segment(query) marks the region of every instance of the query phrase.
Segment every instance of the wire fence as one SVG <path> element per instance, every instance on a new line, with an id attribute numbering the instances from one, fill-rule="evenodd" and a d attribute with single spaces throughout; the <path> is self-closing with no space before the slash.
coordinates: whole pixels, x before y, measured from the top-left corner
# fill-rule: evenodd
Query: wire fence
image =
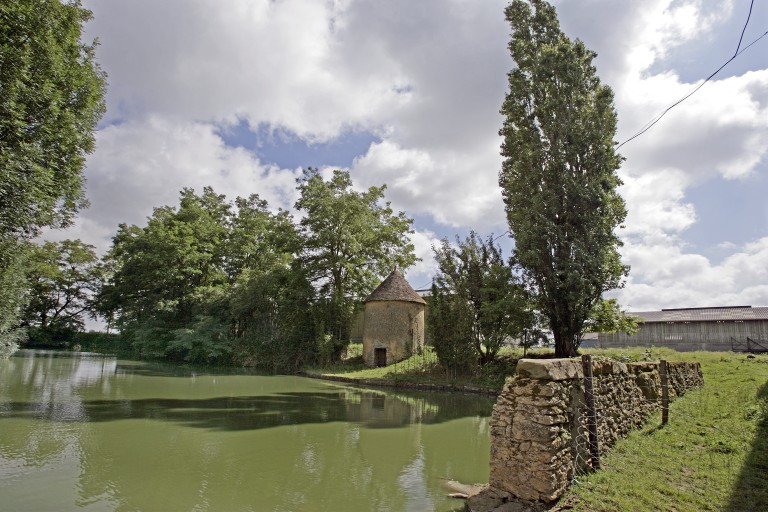
<path id="1" fill-rule="evenodd" d="M 631 455 L 641 468 L 651 467 L 660 474 L 675 471 L 676 484 L 704 500 L 713 487 L 730 496 L 730 510 L 737 510 L 751 499 L 766 505 L 766 494 L 750 497 L 752 493 L 766 493 L 755 487 L 755 482 L 768 480 L 768 458 L 765 441 L 761 441 L 768 429 L 768 372 L 735 373 L 725 376 L 735 383 L 754 383 L 747 386 L 724 386 L 703 388 L 689 399 L 670 410 L 670 396 L 676 396 L 670 381 L 667 362 L 662 360 L 659 366 L 660 388 L 631 405 L 645 408 L 645 423 L 638 425 L 643 431 L 642 441 L 632 443 Z M 592 376 L 590 356 L 584 356 L 583 396 L 579 395 L 570 412 L 573 416 L 572 427 L 573 483 L 581 482 L 603 466 L 608 450 L 629 432 L 618 426 L 599 394 L 603 391 Z M 669 423 L 675 432 L 665 432 Z"/>
<path id="2" fill-rule="evenodd" d="M 428 373 L 435 371 L 440 367 L 437 355 L 433 347 L 429 346 L 425 346 L 420 353 L 417 353 L 401 361 L 387 365 L 385 370 L 387 374 L 392 374 L 402 376 L 410 374 L 417 375 Z M 362 343 L 352 343 L 347 348 L 344 360 L 349 361 L 359 359 L 360 366 L 362 365 L 363 347 Z"/>
<path id="3" fill-rule="evenodd" d="M 582 389 L 583 393 L 576 402 L 573 408 L 573 463 L 574 468 L 573 479 L 577 480 L 601 468 L 601 458 L 615 443 L 620 438 L 625 436 L 631 429 L 627 426 L 616 426 L 622 422 L 615 420 L 610 422 L 605 407 L 601 406 L 600 389 L 596 390 L 595 380 L 593 376 L 591 356 L 585 354 L 582 358 L 584 377 Z M 630 407 L 642 409 L 641 417 L 647 418 L 657 411 L 661 411 L 660 428 L 669 422 L 670 384 L 667 360 L 660 360 L 659 365 L 660 389 L 656 389 L 655 385 L 649 387 L 648 395 L 641 399 L 635 398 Z"/>

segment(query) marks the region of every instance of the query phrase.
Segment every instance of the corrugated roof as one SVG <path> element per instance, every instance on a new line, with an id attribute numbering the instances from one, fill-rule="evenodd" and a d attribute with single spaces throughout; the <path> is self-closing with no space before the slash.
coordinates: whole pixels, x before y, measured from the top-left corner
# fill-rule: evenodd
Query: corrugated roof
<path id="1" fill-rule="evenodd" d="M 761 307 L 741 306 L 739 307 L 688 308 L 686 309 L 668 309 L 660 311 L 634 312 L 629 312 L 628 314 L 639 317 L 645 322 L 691 322 L 751 320 L 768 320 L 768 307 Z"/>
<path id="2" fill-rule="evenodd" d="M 414 290 L 399 271 L 396 269 L 366 298 L 365 302 L 378 301 L 402 301 L 426 304 L 425 300 Z"/>

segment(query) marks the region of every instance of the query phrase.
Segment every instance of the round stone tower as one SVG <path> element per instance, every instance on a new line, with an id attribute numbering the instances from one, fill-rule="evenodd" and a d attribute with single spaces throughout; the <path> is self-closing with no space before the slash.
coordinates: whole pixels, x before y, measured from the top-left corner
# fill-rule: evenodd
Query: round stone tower
<path id="1" fill-rule="evenodd" d="M 396 268 L 370 295 L 365 301 L 363 337 L 363 357 L 366 364 L 371 367 L 386 366 L 404 359 L 422 351 L 424 344 L 424 324 L 426 301 L 415 291 Z"/>

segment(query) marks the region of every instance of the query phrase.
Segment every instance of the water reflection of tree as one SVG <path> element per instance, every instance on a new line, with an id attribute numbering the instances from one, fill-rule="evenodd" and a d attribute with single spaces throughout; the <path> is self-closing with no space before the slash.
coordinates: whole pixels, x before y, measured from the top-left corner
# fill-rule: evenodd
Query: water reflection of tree
<path id="1" fill-rule="evenodd" d="M 66 426 L 71 422 L 85 419 L 85 409 L 81 394 L 85 388 L 101 385 L 104 379 L 114 373 L 115 360 L 103 357 L 91 357 L 87 354 L 67 353 L 63 358 L 61 353 L 44 351 L 22 351 L 24 357 L 15 357 L 3 362 L 3 377 L 0 381 L 0 419 L 42 419 L 51 421 L 31 429 L 27 421 L 3 421 L 0 431 L 0 454 L 29 467 L 39 467 L 62 454 L 73 442 L 73 431 Z"/>
<path id="2" fill-rule="evenodd" d="M 44 465 L 69 450 L 76 466 L 70 469 L 78 476 L 79 505 L 108 502 L 113 510 L 193 509 L 204 504 L 211 510 L 287 509 L 294 510 L 399 510 L 419 505 L 435 510 L 443 495 L 433 487 L 441 476 L 473 481 L 478 468 L 488 469 L 487 419 L 493 399 L 488 397 L 366 390 L 292 378 L 266 378 L 262 380 L 241 377 L 181 378 L 109 366 L 100 360 L 85 357 L 60 360 L 48 356 L 13 359 L 15 377 L 0 381 L 0 454 L 4 459 L 24 453 L 28 464 Z M 256 395 L 241 394 L 263 382 L 271 386 Z M 202 381 L 206 391 L 189 391 Z M 222 396 L 203 396 L 215 392 Z"/>
<path id="3" fill-rule="evenodd" d="M 98 428 L 82 442 L 84 454 L 103 453 L 101 457 L 85 457 L 80 488 L 86 501 L 108 493 L 121 497 L 122 506 L 116 510 L 152 509 L 166 506 L 191 510 L 203 500 L 213 509 L 358 510 L 403 510 L 418 505 L 427 510 L 437 509 L 443 495 L 430 490 L 440 477 L 458 477 L 461 466 L 487 468 L 487 416 L 482 416 L 459 422 L 436 422 L 443 406 L 457 407 L 476 402 L 477 396 L 457 401 L 441 396 L 396 395 L 375 391 L 341 388 L 324 393 L 295 392 L 278 396 L 284 408 L 276 417 L 295 420 L 299 402 L 310 408 L 313 421 L 293 422 L 274 428 L 230 428 L 240 422 L 225 421 L 227 429 L 178 428 L 174 421 L 160 421 L 145 416 L 144 428 L 133 433 L 117 430 L 125 422 L 108 422 L 106 428 Z M 436 424 L 443 431 L 424 436 L 423 425 Z M 117 437 L 122 438 L 121 444 L 104 455 L 104 447 Z M 443 418 L 459 419 L 462 415 L 443 413 Z"/>

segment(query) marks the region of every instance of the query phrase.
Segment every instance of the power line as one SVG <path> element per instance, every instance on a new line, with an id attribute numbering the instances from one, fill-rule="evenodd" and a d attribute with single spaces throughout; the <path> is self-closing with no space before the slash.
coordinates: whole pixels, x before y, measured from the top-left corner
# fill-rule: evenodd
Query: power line
<path id="1" fill-rule="evenodd" d="M 743 37 L 751 16 L 754 0 L 752 0 L 748 16 L 742 31 L 736 51 L 733 56 L 729 59 L 703 81 L 687 94 L 668 107 L 660 114 L 651 121 L 650 121 L 639 131 L 634 135 L 617 146 L 617 150 L 627 143 L 643 134 L 657 123 L 672 109 L 684 101 L 695 93 L 731 62 L 741 54 L 759 41 L 768 34 L 768 31 L 765 32 L 741 50 L 741 45 Z"/>
<path id="2" fill-rule="evenodd" d="M 751 17 L 753 7 L 754 3 L 754 0 L 752 0 L 750 4 L 750 6 L 747 19 L 741 33 L 734 57 L 738 54 L 747 26 Z"/>

